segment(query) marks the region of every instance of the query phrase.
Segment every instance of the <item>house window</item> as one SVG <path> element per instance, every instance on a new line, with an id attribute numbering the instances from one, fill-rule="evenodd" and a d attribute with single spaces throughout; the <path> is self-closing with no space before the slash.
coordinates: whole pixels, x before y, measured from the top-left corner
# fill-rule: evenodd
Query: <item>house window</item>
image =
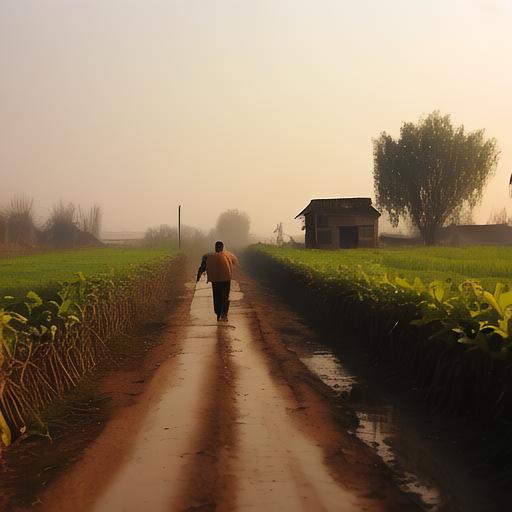
<path id="1" fill-rule="evenodd" d="M 364 238 L 373 238 L 374 234 L 374 226 L 370 225 L 368 226 L 359 226 L 359 237 Z"/>
<path id="2" fill-rule="evenodd" d="M 332 237 L 331 230 L 320 230 L 318 231 L 317 232 L 317 236 L 318 244 L 325 245 L 330 245 L 332 242 Z"/>
<path id="3" fill-rule="evenodd" d="M 326 215 L 322 214 L 317 214 L 316 219 L 316 223 L 317 227 L 322 228 L 328 227 L 328 219 Z"/>

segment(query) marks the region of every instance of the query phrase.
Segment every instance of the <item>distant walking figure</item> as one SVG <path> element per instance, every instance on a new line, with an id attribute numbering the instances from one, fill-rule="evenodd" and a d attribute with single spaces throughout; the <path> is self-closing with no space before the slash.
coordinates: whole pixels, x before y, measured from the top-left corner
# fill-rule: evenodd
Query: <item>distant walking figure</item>
<path id="1" fill-rule="evenodd" d="M 212 282 L 214 309 L 217 316 L 217 321 L 228 321 L 229 299 L 230 287 L 232 276 L 233 266 L 238 264 L 238 260 L 235 255 L 228 251 L 224 250 L 224 243 L 218 240 L 215 244 L 215 252 L 204 255 L 197 273 L 197 282 L 206 270 L 207 276 L 207 282 Z"/>

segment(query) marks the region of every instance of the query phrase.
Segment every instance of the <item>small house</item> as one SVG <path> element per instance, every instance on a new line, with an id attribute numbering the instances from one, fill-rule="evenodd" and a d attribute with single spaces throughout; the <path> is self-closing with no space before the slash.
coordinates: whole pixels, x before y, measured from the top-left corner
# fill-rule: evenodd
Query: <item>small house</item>
<path id="1" fill-rule="evenodd" d="M 313 199 L 295 218 L 304 218 L 305 240 L 306 248 L 330 249 L 366 247 L 376 247 L 378 236 L 378 221 L 380 214 L 372 205 L 371 198 L 337 198 L 333 199 Z"/>

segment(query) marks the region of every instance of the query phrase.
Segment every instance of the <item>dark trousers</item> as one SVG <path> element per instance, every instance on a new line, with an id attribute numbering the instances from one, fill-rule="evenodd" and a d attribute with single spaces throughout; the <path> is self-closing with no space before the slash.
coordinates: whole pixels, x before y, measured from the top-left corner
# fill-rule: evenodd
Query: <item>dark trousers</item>
<path id="1" fill-rule="evenodd" d="M 214 305 L 214 310 L 217 316 L 223 316 L 228 314 L 229 306 L 230 280 L 225 282 L 212 282 L 213 295 Z"/>

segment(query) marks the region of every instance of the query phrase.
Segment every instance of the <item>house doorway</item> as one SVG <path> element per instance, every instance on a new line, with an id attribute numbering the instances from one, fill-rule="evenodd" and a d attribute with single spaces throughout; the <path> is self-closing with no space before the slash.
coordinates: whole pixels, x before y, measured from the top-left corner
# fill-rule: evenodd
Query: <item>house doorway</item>
<path id="1" fill-rule="evenodd" d="M 358 235 L 358 228 L 355 226 L 349 226 L 345 227 L 339 227 L 339 242 L 340 248 L 354 248 L 358 247 L 359 236 Z"/>

